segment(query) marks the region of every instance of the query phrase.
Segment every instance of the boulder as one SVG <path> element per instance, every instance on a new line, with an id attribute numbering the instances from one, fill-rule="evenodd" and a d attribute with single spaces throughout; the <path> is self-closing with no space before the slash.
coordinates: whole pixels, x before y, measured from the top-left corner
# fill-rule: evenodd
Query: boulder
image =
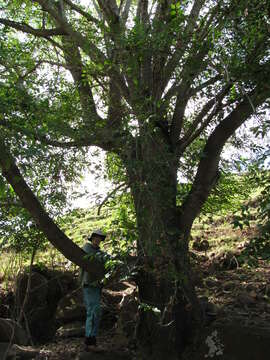
<path id="1" fill-rule="evenodd" d="M 243 326 L 239 322 L 235 322 L 224 324 L 214 324 L 203 332 L 201 336 L 200 345 L 197 345 L 195 351 L 187 359 L 198 360 L 206 358 L 210 358 L 214 360 L 269 360 L 269 353 L 270 333 L 259 327 Z"/>
<path id="2" fill-rule="evenodd" d="M 86 312 L 85 313 L 85 308 L 83 302 L 82 292 L 81 288 L 80 288 L 73 291 L 65 296 L 59 301 L 56 312 L 55 317 L 58 324 L 65 324 L 70 323 L 74 321 L 81 321 L 85 320 Z"/>
<path id="3" fill-rule="evenodd" d="M 30 332 L 33 340 L 43 342 L 52 339 L 55 334 L 57 327 L 56 323 L 54 318 L 48 309 L 47 303 L 45 303 L 44 306 L 35 307 L 32 311 L 27 313 L 27 319 Z"/>
<path id="4" fill-rule="evenodd" d="M 0 300 L 0 317 L 3 318 L 10 318 L 13 316 L 14 300 L 14 295 L 13 291 L 4 289 L 0 283 L 0 295 L 1 293 Z"/>
<path id="5" fill-rule="evenodd" d="M 252 292 L 248 293 L 250 292 L 244 291 L 239 291 L 237 295 L 237 300 L 241 307 L 242 306 L 251 306 L 256 304 L 256 293 Z"/>
<path id="6" fill-rule="evenodd" d="M 205 251 L 205 252 L 209 249 L 210 245 L 208 241 L 205 239 L 195 239 L 197 240 L 193 242 L 193 244 L 192 248 L 197 251 Z"/>
<path id="7" fill-rule="evenodd" d="M 232 253 L 234 252 L 223 252 L 213 258 L 211 266 L 216 270 L 231 270 L 235 269 L 239 266 L 237 258 L 239 255 L 239 253 L 238 252 Z"/>
<path id="8" fill-rule="evenodd" d="M 225 281 L 223 285 L 223 289 L 226 291 L 230 291 L 228 292 L 235 290 L 235 288 L 237 285 L 235 281 L 229 280 L 230 281 Z"/>
<path id="9" fill-rule="evenodd" d="M 47 302 L 48 286 L 48 282 L 46 278 L 42 275 L 38 273 L 32 272 L 31 276 L 29 293 L 27 295 L 27 300 L 24 309 L 25 313 L 27 313 L 33 309 L 40 306 Z M 26 272 L 17 277 L 16 288 L 16 305 L 18 314 L 20 310 L 25 299 L 28 280 L 29 275 Z"/>
<path id="10" fill-rule="evenodd" d="M 59 279 L 61 275 L 57 274 L 54 278 L 52 273 L 44 270 L 44 274 L 33 271 L 31 275 L 30 289 L 28 293 L 26 302 L 24 301 L 26 294 L 29 274 L 26 272 L 19 276 L 16 283 L 16 303 L 17 315 L 19 314 L 24 303 L 24 314 L 28 324 L 31 335 L 34 341 L 45 341 L 51 339 L 54 335 L 57 328 L 54 317 L 58 302 L 62 294 Z M 50 277 L 46 279 L 45 275 Z"/>
<path id="11" fill-rule="evenodd" d="M 9 356 L 14 356 L 16 360 L 17 359 L 24 360 L 29 359 L 33 359 L 39 354 L 39 350 L 34 348 L 30 346 L 20 346 L 14 343 L 9 351 Z"/>
<path id="12" fill-rule="evenodd" d="M 123 297 L 123 291 L 120 291 L 108 289 L 104 289 L 102 293 L 102 300 L 104 307 L 109 306 L 112 308 L 113 306 L 116 310 L 117 309 Z"/>
<path id="13" fill-rule="evenodd" d="M 22 360 L 33 359 L 39 354 L 39 350 L 36 349 L 30 346 L 23 346 L 15 344 L 12 345 L 8 343 L 0 343 L 0 359 L 15 360 Z"/>
<path id="14" fill-rule="evenodd" d="M 218 286 L 218 284 L 219 284 L 217 280 L 210 278 L 206 278 L 204 281 L 205 286 L 209 288 L 212 288 Z"/>
<path id="15" fill-rule="evenodd" d="M 118 317 L 116 325 L 115 340 L 116 343 L 121 344 L 121 346 L 126 346 L 134 340 L 136 323 L 138 312 L 138 302 L 135 296 L 135 289 L 133 289 L 133 292 L 125 293 L 119 305 L 119 310 Z"/>
<path id="16" fill-rule="evenodd" d="M 3 359 L 7 359 L 7 357 L 10 347 L 11 349 L 11 344 L 8 342 L 0 342 L 0 358 L 1 360 Z"/>
<path id="17" fill-rule="evenodd" d="M 17 323 L 11 319 L 6 319 L 0 318 L 0 342 L 9 342 L 18 344 L 22 345 L 26 345 L 28 340 L 27 335 L 23 328 Z"/>

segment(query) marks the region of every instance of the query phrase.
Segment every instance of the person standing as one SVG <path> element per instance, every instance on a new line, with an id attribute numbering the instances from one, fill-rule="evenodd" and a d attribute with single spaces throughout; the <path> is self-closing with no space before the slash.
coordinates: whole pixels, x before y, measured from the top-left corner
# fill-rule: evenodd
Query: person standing
<path id="1" fill-rule="evenodd" d="M 90 350 L 93 346 L 97 350 L 97 340 L 96 338 L 98 333 L 101 316 L 101 298 L 102 286 L 100 282 L 95 281 L 94 283 L 91 279 L 87 271 L 82 270 L 81 277 L 81 284 L 83 292 L 83 298 L 86 309 L 85 336 L 85 341 L 86 351 Z M 91 235 L 87 239 L 87 243 L 83 246 L 83 250 L 85 251 L 87 255 L 93 256 L 103 262 L 105 262 L 106 254 L 100 250 L 100 243 L 105 240 L 106 234 L 99 230 L 94 230 Z"/>

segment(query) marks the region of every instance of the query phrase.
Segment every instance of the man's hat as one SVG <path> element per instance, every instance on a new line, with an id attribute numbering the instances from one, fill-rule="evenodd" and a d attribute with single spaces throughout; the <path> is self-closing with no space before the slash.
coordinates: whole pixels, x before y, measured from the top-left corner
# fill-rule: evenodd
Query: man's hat
<path id="1" fill-rule="evenodd" d="M 90 242 L 91 241 L 93 236 L 97 236 L 101 238 L 101 241 L 104 241 L 106 237 L 106 235 L 102 230 L 98 229 L 97 230 L 93 230 L 92 234 L 87 238 Z"/>

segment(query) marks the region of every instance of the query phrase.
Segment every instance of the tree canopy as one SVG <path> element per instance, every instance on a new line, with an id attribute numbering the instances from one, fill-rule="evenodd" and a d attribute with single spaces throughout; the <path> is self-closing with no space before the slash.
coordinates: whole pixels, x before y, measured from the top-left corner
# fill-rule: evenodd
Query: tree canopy
<path id="1" fill-rule="evenodd" d="M 124 169 L 123 174 L 134 201 L 138 230 L 137 249 L 142 258 L 142 266 L 149 277 L 139 283 L 141 296 L 147 301 L 164 305 L 172 294 L 170 286 L 161 294 L 158 289 L 160 269 L 179 282 L 192 302 L 196 303 L 189 276 L 188 245 L 190 229 L 212 189 L 218 181 L 220 156 L 225 145 L 242 125 L 255 114 L 261 127 L 265 122 L 265 109 L 269 107 L 270 88 L 267 80 L 270 74 L 269 0 L 187 0 L 183 1 L 113 0 L 96 0 L 85 2 L 77 0 L 20 0 L 14 1 L 2 0 L 0 10 L 0 35 L 1 43 L 0 66 L 1 75 L 0 88 L 0 165 L 2 172 L 1 182 L 10 184 L 22 203 L 51 242 L 69 259 L 91 271 L 91 267 L 82 257 L 83 253 L 56 225 L 48 214 L 50 207 L 38 190 L 45 174 L 49 173 L 54 180 L 76 173 L 76 166 L 81 167 L 79 159 L 89 146 L 97 146 L 119 158 Z M 179 169 L 191 166 L 193 184 L 181 204 L 177 203 L 177 176 Z M 156 288 L 150 292 L 145 283 L 152 277 L 158 281 L 149 282 Z M 38 177 L 31 175 L 31 166 L 38 172 Z M 61 163 L 58 168 L 53 158 Z M 148 270 L 155 268 L 156 274 Z"/>

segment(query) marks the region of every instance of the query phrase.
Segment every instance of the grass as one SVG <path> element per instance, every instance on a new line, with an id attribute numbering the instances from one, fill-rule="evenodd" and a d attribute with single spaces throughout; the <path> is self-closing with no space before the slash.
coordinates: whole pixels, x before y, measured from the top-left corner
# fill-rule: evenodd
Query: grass
<path id="1" fill-rule="evenodd" d="M 78 246 L 82 247 L 85 242 L 87 237 L 91 234 L 92 230 L 99 228 L 106 228 L 110 219 L 107 209 L 103 210 L 100 216 L 97 216 L 95 211 L 91 209 L 87 210 L 84 209 L 80 211 L 74 211 L 62 219 L 59 225 L 61 229 L 65 232 L 67 236 L 71 238 Z M 29 265 L 30 254 L 24 254 L 18 253 L 11 249 L 3 250 L 0 254 L 0 281 L 2 284 L 2 288 L 10 286 L 10 283 L 13 283 L 18 273 L 25 267 Z M 56 249 L 48 242 L 46 242 L 44 250 L 38 250 L 36 254 L 34 263 L 42 266 L 46 266 L 55 269 L 62 269 L 75 270 L 77 267 L 69 261 Z"/>
<path id="2" fill-rule="evenodd" d="M 73 212 L 65 218 L 63 220 L 60 226 L 64 231 L 74 242 L 80 246 L 82 246 L 86 239 L 91 233 L 95 229 L 102 229 L 106 228 L 110 219 L 108 212 L 106 209 L 102 212 L 100 216 L 96 216 L 96 210 L 91 209 L 86 211 L 85 209 L 80 211 L 75 211 Z"/>
<path id="3" fill-rule="evenodd" d="M 209 258 L 228 252 L 236 252 L 241 244 L 249 242 L 249 239 L 255 234 L 256 220 L 250 220 L 250 228 L 246 228 L 242 231 L 239 229 L 234 229 L 232 225 L 233 214 L 221 214 L 210 216 L 202 216 L 195 221 L 192 232 L 191 250 L 193 241 L 200 239 L 209 241 L 209 249 L 202 253 Z M 111 218 L 111 214 L 110 209 L 103 208 L 99 217 L 96 209 L 92 209 L 74 210 L 63 218 L 59 224 L 61 228 L 78 246 L 82 247 L 85 242 L 87 237 L 91 234 L 92 230 L 99 228 L 104 229 L 108 229 Z M 17 254 L 9 250 L 0 254 L 0 278 L 9 280 L 13 278 L 24 265 L 28 266 L 30 254 L 28 256 Z M 75 269 L 77 267 L 71 264 L 66 258 L 48 242 L 44 251 L 38 251 L 35 262 L 54 268 L 63 268 L 70 267 Z M 252 198 L 251 214 L 255 214 L 255 202 Z"/>
<path id="4" fill-rule="evenodd" d="M 256 207 L 257 203 L 256 198 L 252 195 L 250 202 L 249 211 L 251 215 L 251 219 L 249 222 L 249 226 L 246 226 L 242 229 L 233 227 L 233 222 L 234 216 L 241 214 L 242 211 L 224 214 L 222 213 L 211 216 L 200 216 L 195 222 L 192 229 L 192 239 L 190 247 L 192 249 L 194 241 L 198 241 L 207 240 L 209 244 L 209 249 L 205 252 L 202 253 L 209 258 L 217 256 L 223 253 L 229 253 L 238 254 L 250 241 L 257 234 Z"/>
<path id="5" fill-rule="evenodd" d="M 16 253 L 13 251 L 5 251 L 0 254 L 0 278 L 1 288 L 6 290 L 11 286 L 9 285 L 14 284 L 14 282 L 17 276 L 22 270 L 26 265 L 27 261 L 27 259 L 21 254 Z"/>

